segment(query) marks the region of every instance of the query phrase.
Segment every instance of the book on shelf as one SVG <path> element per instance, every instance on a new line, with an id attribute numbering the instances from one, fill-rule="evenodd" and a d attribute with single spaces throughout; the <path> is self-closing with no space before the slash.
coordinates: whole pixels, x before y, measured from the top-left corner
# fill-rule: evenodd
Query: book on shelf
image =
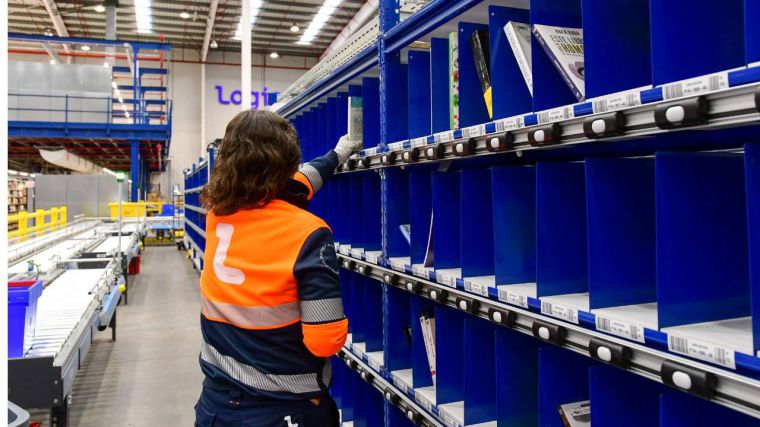
<path id="1" fill-rule="evenodd" d="M 585 97 L 585 69 L 583 39 L 582 29 L 534 24 L 533 33 L 539 43 L 579 101 L 583 101 Z"/>
<path id="2" fill-rule="evenodd" d="M 432 211 L 431 213 L 430 226 L 429 226 L 427 243 L 425 255 L 423 262 L 423 266 L 427 268 L 434 268 L 434 256 L 433 233 L 433 223 L 434 219 Z"/>
<path id="3" fill-rule="evenodd" d="M 350 96 L 352 97 L 348 97 L 348 137 L 350 141 L 361 141 L 363 138 L 363 104 L 362 97 Z"/>
<path id="4" fill-rule="evenodd" d="M 590 401 L 589 400 L 560 405 L 558 409 L 562 422 L 565 427 L 590 427 L 591 423 L 590 405 Z"/>
<path id="5" fill-rule="evenodd" d="M 436 383 L 436 360 L 435 337 L 435 321 L 434 312 L 432 311 L 425 311 L 421 312 L 419 317 L 421 329 L 427 357 L 432 379 L 434 386 Z"/>
<path id="6" fill-rule="evenodd" d="M 411 235 L 410 224 L 401 224 L 403 225 L 399 225 L 399 229 L 402 234 L 402 235 L 408 244 L 411 245 Z"/>
<path id="7" fill-rule="evenodd" d="M 459 129 L 459 60 L 458 37 L 458 32 L 451 32 L 449 35 L 449 107 L 450 129 Z"/>
<path id="8" fill-rule="evenodd" d="M 488 113 L 489 119 L 493 118 L 493 107 L 490 62 L 490 55 L 489 34 L 487 30 L 476 30 L 469 39 L 472 53 L 481 87 L 481 89 Z"/>
<path id="9" fill-rule="evenodd" d="M 531 32 L 529 24 L 513 21 L 509 21 L 504 27 L 504 31 L 514 56 L 526 85 L 532 97 L 533 94 L 532 71 L 531 44 Z"/>

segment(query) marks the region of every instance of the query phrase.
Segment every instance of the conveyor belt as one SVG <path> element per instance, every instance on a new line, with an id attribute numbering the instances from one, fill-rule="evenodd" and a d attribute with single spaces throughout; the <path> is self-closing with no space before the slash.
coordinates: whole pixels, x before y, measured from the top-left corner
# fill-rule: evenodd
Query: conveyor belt
<path id="1" fill-rule="evenodd" d="M 32 347 L 26 357 L 56 356 L 77 325 L 83 318 L 98 295 L 90 290 L 94 289 L 106 269 L 86 269 L 84 270 L 70 270 L 65 272 L 52 283 L 46 287 L 38 301 L 36 326 Z"/>
<path id="2" fill-rule="evenodd" d="M 107 238 L 100 244 L 94 248 L 91 252 L 115 253 L 119 244 L 119 238 L 111 236 Z M 126 253 L 131 249 L 132 239 L 128 237 L 121 237 L 121 252 Z"/>
<path id="3" fill-rule="evenodd" d="M 89 230 L 76 235 L 71 239 L 63 241 L 51 247 L 19 261 L 8 268 L 8 274 L 16 274 L 23 273 L 28 271 L 28 262 L 33 261 L 39 265 L 40 272 L 45 272 L 55 268 L 56 260 L 72 258 L 78 252 L 85 249 L 89 245 L 95 242 L 97 238 L 96 234 L 93 230 Z"/>

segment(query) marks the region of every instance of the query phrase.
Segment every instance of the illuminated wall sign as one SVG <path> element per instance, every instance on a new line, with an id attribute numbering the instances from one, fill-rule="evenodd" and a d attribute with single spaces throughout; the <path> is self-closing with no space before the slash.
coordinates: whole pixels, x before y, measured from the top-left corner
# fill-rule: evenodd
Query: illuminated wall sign
<path id="1" fill-rule="evenodd" d="M 277 101 L 278 92 L 268 92 L 268 88 L 264 87 L 262 91 L 251 91 L 252 98 L 251 105 L 251 109 L 257 109 L 261 106 L 266 106 L 272 104 Z M 234 104 L 235 105 L 240 105 L 242 101 L 242 94 L 240 90 L 235 90 L 229 93 L 229 97 L 225 98 L 224 88 L 220 85 L 216 85 L 215 88 L 217 92 L 219 104 L 224 105 Z"/>

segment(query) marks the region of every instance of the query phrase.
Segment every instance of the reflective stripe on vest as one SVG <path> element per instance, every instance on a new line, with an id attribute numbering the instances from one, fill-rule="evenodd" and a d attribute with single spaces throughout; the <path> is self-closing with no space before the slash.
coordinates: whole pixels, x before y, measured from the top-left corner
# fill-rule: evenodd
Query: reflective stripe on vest
<path id="1" fill-rule="evenodd" d="M 318 383 L 318 373 L 298 374 L 288 375 L 266 374 L 252 366 L 241 363 L 231 357 L 223 355 L 212 346 L 204 341 L 201 350 L 201 360 L 215 367 L 233 379 L 245 385 L 258 390 L 273 392 L 286 392 L 298 394 L 317 392 L 323 390 Z M 327 365 L 323 370 L 323 383 L 327 386 L 330 382 L 331 370 Z"/>
<path id="2" fill-rule="evenodd" d="M 222 320 L 243 328 L 253 329 L 262 328 L 270 328 L 292 324 L 300 320 L 300 315 L 299 302 L 295 301 L 274 306 L 243 306 L 215 301 L 209 300 L 202 292 L 201 297 L 201 311 L 208 318 L 212 320 Z"/>

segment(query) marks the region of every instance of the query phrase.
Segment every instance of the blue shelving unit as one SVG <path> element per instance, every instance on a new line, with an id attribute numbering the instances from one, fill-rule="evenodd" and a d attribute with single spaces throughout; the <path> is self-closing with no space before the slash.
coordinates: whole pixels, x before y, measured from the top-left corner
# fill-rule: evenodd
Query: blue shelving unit
<path id="1" fill-rule="evenodd" d="M 194 268 L 200 271 L 204 269 L 204 255 L 206 239 L 206 209 L 202 207 L 200 196 L 202 189 L 209 181 L 211 169 L 213 170 L 215 150 L 213 145 L 208 148 L 207 153 L 204 157 L 199 158 L 198 163 L 194 164 L 189 168 L 184 170 L 184 185 L 185 191 L 184 204 L 184 239 L 185 247 L 189 252 Z"/>
<path id="2" fill-rule="evenodd" d="M 364 104 L 363 151 L 349 160 L 313 200 L 309 209 L 332 225 L 342 266 L 341 279 L 351 336 L 335 363 L 334 393 L 346 421 L 369 425 L 382 417 L 386 426 L 402 425 L 392 405 L 416 425 L 560 426 L 559 405 L 590 400 L 594 425 L 659 425 L 665 427 L 719 420 L 738 426 L 760 426 L 760 310 L 759 251 L 760 69 L 754 37 L 759 20 L 755 0 L 733 0 L 724 8 L 701 2 L 697 12 L 683 1 L 530 0 L 514 1 L 435 0 L 401 23 L 395 2 L 380 1 L 380 34 L 375 44 L 278 109 L 298 129 L 305 161 L 326 152 L 347 127 L 347 97 L 361 96 Z M 508 21 L 582 28 L 585 36 L 586 98 L 579 102 L 535 40 L 533 44 L 533 95 L 527 90 L 502 28 Z M 469 38 L 476 29 L 489 33 L 494 117 L 489 117 L 469 52 Z M 460 41 L 460 128 L 449 128 L 448 34 Z M 430 371 L 420 320 L 422 314 L 436 318 L 436 376 Z M 682 42 L 692 37 L 714 48 Z M 364 393 L 381 391 L 385 402 Z M 627 25 L 608 25 L 623 18 Z"/>

